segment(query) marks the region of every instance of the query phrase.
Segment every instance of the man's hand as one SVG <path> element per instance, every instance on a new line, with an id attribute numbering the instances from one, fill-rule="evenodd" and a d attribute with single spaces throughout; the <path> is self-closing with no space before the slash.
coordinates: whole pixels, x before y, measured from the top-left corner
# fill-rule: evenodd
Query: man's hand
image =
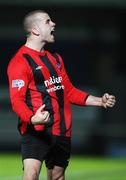
<path id="1" fill-rule="evenodd" d="M 45 111 L 43 110 L 45 106 L 45 104 L 43 105 L 36 111 L 35 116 L 34 114 L 31 118 L 31 123 L 35 125 L 40 124 L 47 124 L 49 122 L 50 118 L 49 117 L 50 115 L 48 111 Z"/>
<path id="2" fill-rule="evenodd" d="M 102 106 L 105 108 L 109 107 L 113 107 L 115 105 L 116 99 L 115 101 L 115 96 L 111 95 L 110 95 L 107 93 L 105 93 L 102 97 Z"/>

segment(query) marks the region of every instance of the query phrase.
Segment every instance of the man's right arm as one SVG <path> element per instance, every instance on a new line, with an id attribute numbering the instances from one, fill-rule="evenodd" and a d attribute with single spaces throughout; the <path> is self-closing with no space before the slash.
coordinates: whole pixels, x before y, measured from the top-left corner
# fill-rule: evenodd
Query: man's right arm
<path id="1" fill-rule="evenodd" d="M 44 111 L 44 109 L 45 105 L 42 105 L 35 113 L 27 106 L 26 101 L 26 95 L 28 84 L 30 80 L 31 76 L 31 71 L 30 67 L 26 64 L 25 60 L 22 58 L 23 59 L 18 59 L 18 61 L 13 61 L 9 64 L 7 74 L 8 72 L 9 85 L 10 93 L 10 97 L 13 110 L 18 116 L 21 120 L 29 124 L 31 123 L 35 125 L 40 124 L 45 124 L 49 122 L 49 115 L 50 115 L 48 111 Z"/>

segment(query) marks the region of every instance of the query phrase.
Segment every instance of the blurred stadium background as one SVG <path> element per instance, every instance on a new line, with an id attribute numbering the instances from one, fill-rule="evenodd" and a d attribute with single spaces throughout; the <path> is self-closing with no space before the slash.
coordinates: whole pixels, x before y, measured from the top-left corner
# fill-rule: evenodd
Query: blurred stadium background
<path id="1" fill-rule="evenodd" d="M 39 9 L 44 9 L 49 13 L 53 21 L 56 22 L 56 32 L 55 34 L 56 40 L 55 44 L 47 45 L 48 50 L 59 52 L 63 57 L 67 71 L 74 85 L 80 89 L 85 90 L 94 95 L 101 96 L 105 91 L 114 94 L 117 98 L 116 106 L 112 109 L 105 110 L 100 108 L 88 107 L 82 107 L 72 106 L 73 114 L 73 125 L 72 132 L 73 136 L 72 145 L 72 151 L 73 155 L 81 155 L 85 157 L 120 158 L 126 158 L 126 110 L 125 105 L 126 95 L 125 91 L 126 87 L 126 55 L 125 51 L 126 47 L 126 22 L 126 2 L 123 0 L 59 0 L 0 0 L 0 66 L 1 64 L 0 88 L 0 164 L 2 161 L 3 153 L 20 152 L 20 137 L 17 131 L 17 116 L 12 112 L 10 104 L 9 96 L 7 75 L 6 72 L 8 63 L 10 59 L 16 51 L 25 41 L 24 32 L 22 26 L 22 21 L 25 14 L 32 10 Z M 124 168 L 126 171 L 126 165 L 123 161 L 122 170 L 126 180 L 126 172 L 124 173 Z M 86 176 L 80 178 L 80 180 L 87 179 L 91 179 L 88 175 L 89 171 Z M 2 174 L 2 170 L 0 165 L 0 177 L 4 180 Z M 85 169 L 85 165 L 80 162 L 82 166 L 77 166 L 80 168 Z M 121 180 L 122 176 L 118 176 L 116 180 Z M 101 175 L 99 179 L 104 179 Z M 8 163 L 10 159 L 8 154 Z"/>

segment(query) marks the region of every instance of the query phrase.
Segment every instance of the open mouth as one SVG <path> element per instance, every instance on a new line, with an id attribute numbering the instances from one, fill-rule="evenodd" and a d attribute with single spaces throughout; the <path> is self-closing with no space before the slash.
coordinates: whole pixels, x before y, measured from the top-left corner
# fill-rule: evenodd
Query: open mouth
<path id="1" fill-rule="evenodd" d="M 54 28 L 51 32 L 51 35 L 54 35 Z"/>

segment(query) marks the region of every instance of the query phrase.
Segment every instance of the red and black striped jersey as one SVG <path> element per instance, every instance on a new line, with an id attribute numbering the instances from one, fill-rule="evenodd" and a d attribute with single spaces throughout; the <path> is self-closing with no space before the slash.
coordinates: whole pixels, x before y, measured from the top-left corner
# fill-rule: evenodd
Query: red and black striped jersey
<path id="1" fill-rule="evenodd" d="M 22 135 L 27 131 L 28 126 L 32 126 L 37 131 L 45 131 L 48 127 L 53 135 L 59 135 L 66 136 L 70 137 L 71 133 L 71 106 L 70 108 L 71 103 L 79 105 L 85 105 L 86 97 L 87 99 L 88 94 L 74 87 L 70 81 L 65 69 L 62 59 L 59 54 L 53 54 L 48 51 L 39 52 L 30 48 L 22 46 L 11 60 L 8 66 L 8 72 L 7 70 L 9 80 L 10 96 L 11 101 L 13 110 L 15 111 L 19 118 L 19 128 Z M 45 110 L 49 111 L 50 115 L 50 122 L 46 125 L 31 125 L 30 119 L 36 111 L 42 104 L 45 104 Z"/>

